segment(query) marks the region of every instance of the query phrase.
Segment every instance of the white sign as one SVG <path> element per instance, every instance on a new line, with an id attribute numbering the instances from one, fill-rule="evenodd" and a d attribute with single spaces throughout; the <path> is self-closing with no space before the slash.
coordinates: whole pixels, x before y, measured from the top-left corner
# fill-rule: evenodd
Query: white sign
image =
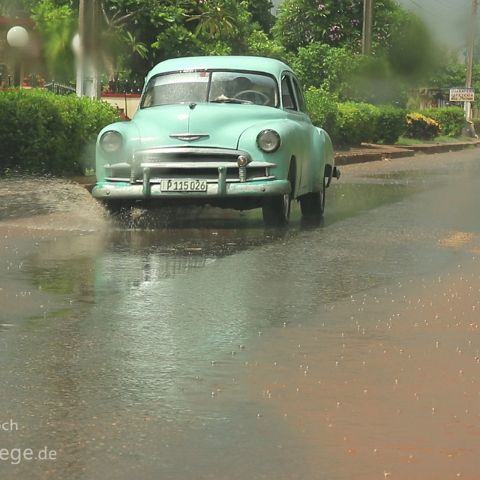
<path id="1" fill-rule="evenodd" d="M 467 101 L 472 102 L 474 101 L 474 89 L 472 88 L 450 88 L 450 93 L 449 100 L 452 102 L 463 102 Z"/>

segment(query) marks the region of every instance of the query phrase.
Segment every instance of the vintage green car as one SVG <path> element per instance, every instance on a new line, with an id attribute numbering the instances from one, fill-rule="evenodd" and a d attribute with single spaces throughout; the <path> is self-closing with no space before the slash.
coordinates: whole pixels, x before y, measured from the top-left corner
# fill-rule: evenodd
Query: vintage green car
<path id="1" fill-rule="evenodd" d="M 303 215 L 322 216 L 325 204 L 325 191 L 333 177 L 339 178 L 339 172 L 335 165 L 331 140 L 324 130 L 313 125 L 307 114 L 301 87 L 293 71 L 282 62 L 267 58 L 244 56 L 213 56 L 171 59 L 160 63 L 151 70 L 147 76 L 139 108 L 131 121 L 115 123 L 104 128 L 98 136 L 96 152 L 96 167 L 97 183 L 91 194 L 113 208 L 129 202 L 161 205 L 189 203 L 217 206 L 242 210 L 261 207 L 265 224 L 282 225 L 288 222 L 292 198 L 299 201 Z"/>

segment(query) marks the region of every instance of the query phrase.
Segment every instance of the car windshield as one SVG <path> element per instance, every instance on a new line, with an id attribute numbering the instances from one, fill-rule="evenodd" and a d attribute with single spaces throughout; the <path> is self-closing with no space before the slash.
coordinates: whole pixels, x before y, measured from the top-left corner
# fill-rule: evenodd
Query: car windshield
<path id="1" fill-rule="evenodd" d="M 264 105 L 274 107 L 278 106 L 278 91 L 276 82 L 274 78 L 266 74 L 235 71 L 204 71 L 178 72 L 158 75 L 149 81 L 144 92 L 141 104 L 141 108 L 172 104 L 193 103 L 231 103 Z"/>

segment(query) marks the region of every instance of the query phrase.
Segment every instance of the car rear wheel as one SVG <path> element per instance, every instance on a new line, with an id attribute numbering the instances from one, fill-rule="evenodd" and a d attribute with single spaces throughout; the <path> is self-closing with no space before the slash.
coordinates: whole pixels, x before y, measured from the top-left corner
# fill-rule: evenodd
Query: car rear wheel
<path id="1" fill-rule="evenodd" d="M 299 198 L 302 216 L 315 217 L 322 217 L 324 212 L 325 206 L 325 179 L 324 177 L 322 188 L 319 192 L 312 192 L 302 196 Z"/>

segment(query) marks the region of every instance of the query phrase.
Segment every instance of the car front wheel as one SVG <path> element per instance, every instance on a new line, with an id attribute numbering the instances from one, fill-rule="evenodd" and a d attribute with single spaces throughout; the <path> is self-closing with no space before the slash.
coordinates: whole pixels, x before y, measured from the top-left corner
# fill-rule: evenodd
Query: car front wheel
<path id="1" fill-rule="evenodd" d="M 323 184 L 321 191 L 317 192 L 312 192 L 302 196 L 299 198 L 302 216 L 317 217 L 322 217 L 324 212 L 325 206 L 325 178 Z"/>
<path id="2" fill-rule="evenodd" d="M 267 226 L 283 226 L 287 224 L 289 220 L 291 204 L 291 194 L 290 193 L 278 196 L 266 199 L 262 207 L 263 218 L 264 222 Z"/>
<path id="3" fill-rule="evenodd" d="M 279 226 L 284 226 L 288 224 L 290 215 L 291 205 L 295 179 L 294 168 L 291 168 L 289 173 L 288 178 L 292 187 L 290 192 L 282 195 L 265 199 L 262 207 L 263 219 L 266 226 L 278 227 Z"/>

